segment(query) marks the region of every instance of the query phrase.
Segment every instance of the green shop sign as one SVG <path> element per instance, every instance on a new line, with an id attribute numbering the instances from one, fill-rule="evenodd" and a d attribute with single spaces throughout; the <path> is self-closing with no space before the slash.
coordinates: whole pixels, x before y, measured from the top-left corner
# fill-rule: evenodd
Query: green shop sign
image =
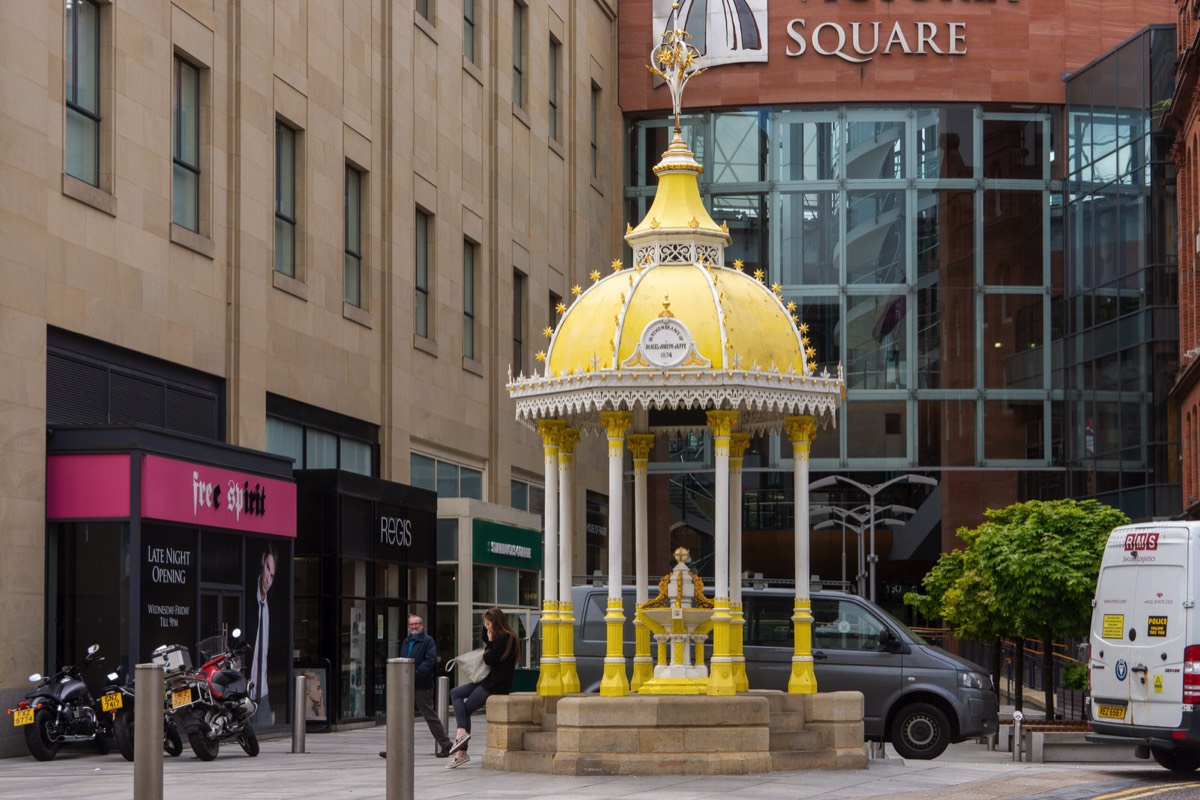
<path id="1" fill-rule="evenodd" d="M 473 522 L 473 562 L 535 570 L 541 570 L 543 559 L 542 542 L 540 532 L 494 522 L 476 519 Z"/>

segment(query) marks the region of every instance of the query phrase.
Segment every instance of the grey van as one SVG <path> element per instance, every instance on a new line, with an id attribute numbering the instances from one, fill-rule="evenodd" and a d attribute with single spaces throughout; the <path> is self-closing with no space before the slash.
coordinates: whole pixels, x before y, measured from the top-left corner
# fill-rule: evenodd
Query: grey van
<path id="1" fill-rule="evenodd" d="M 998 698 L 984 669 L 934 646 L 874 604 L 858 596 L 836 591 L 819 591 L 812 594 L 814 667 L 819 691 L 855 690 L 864 693 L 864 728 L 867 741 L 890 741 L 900 756 L 917 759 L 934 759 L 952 743 L 997 732 Z M 744 651 L 748 678 L 751 688 L 786 690 L 794 645 L 791 619 L 794 594 L 788 589 L 748 588 L 743 589 Z M 573 588 L 573 604 L 576 623 L 575 654 L 581 687 L 584 692 L 598 692 L 606 645 L 605 615 L 607 588 L 584 585 Z M 631 663 L 634 652 L 634 588 L 628 587 L 623 591 L 625 656 Z"/>

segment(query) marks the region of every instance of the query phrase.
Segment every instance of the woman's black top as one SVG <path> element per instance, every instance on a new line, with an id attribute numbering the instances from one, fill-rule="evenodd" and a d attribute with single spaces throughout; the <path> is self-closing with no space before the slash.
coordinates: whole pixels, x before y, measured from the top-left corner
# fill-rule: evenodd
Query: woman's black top
<path id="1" fill-rule="evenodd" d="M 489 674 L 478 684 L 491 694 L 507 695 L 511 692 L 519 648 L 518 644 L 514 641 L 510 655 L 506 660 L 504 653 L 511 637 L 505 632 L 493 629 L 494 641 L 488 639 L 486 627 L 483 632 L 485 647 L 483 659 L 491 668 Z"/>

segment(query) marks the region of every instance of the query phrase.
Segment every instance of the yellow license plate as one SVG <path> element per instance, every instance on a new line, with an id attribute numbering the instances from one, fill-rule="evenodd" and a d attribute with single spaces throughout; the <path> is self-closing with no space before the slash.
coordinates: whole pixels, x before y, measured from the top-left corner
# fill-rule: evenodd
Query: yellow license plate
<path id="1" fill-rule="evenodd" d="M 21 709 L 14 710 L 13 717 L 13 722 L 14 726 L 20 726 L 34 723 L 35 708 Z"/>
<path id="2" fill-rule="evenodd" d="M 1126 711 L 1126 706 L 1099 705 L 1097 709 L 1097 718 L 1124 720 Z"/>
<path id="3" fill-rule="evenodd" d="M 102 696 L 101 701 L 102 710 L 105 712 L 110 712 L 118 710 L 123 707 L 123 696 L 118 692 Z"/>
<path id="4" fill-rule="evenodd" d="M 177 708 L 181 706 L 187 705 L 192 702 L 191 689 L 176 690 L 172 693 L 171 700 L 172 708 Z"/>

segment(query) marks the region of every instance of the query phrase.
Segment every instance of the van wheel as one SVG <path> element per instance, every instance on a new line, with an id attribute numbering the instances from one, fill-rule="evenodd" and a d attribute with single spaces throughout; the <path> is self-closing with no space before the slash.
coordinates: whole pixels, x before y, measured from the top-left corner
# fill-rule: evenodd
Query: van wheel
<path id="1" fill-rule="evenodd" d="M 904 707 L 896 714 L 891 726 L 891 743 L 901 757 L 926 760 L 936 758 L 944 752 L 950 741 L 950 726 L 944 713 L 935 706 L 925 703 L 914 703 Z"/>
<path id="2" fill-rule="evenodd" d="M 1158 748 L 1151 748 L 1151 755 L 1159 765 L 1173 772 L 1192 772 L 1200 768 L 1200 750 L 1181 749 L 1169 750 Z"/>

